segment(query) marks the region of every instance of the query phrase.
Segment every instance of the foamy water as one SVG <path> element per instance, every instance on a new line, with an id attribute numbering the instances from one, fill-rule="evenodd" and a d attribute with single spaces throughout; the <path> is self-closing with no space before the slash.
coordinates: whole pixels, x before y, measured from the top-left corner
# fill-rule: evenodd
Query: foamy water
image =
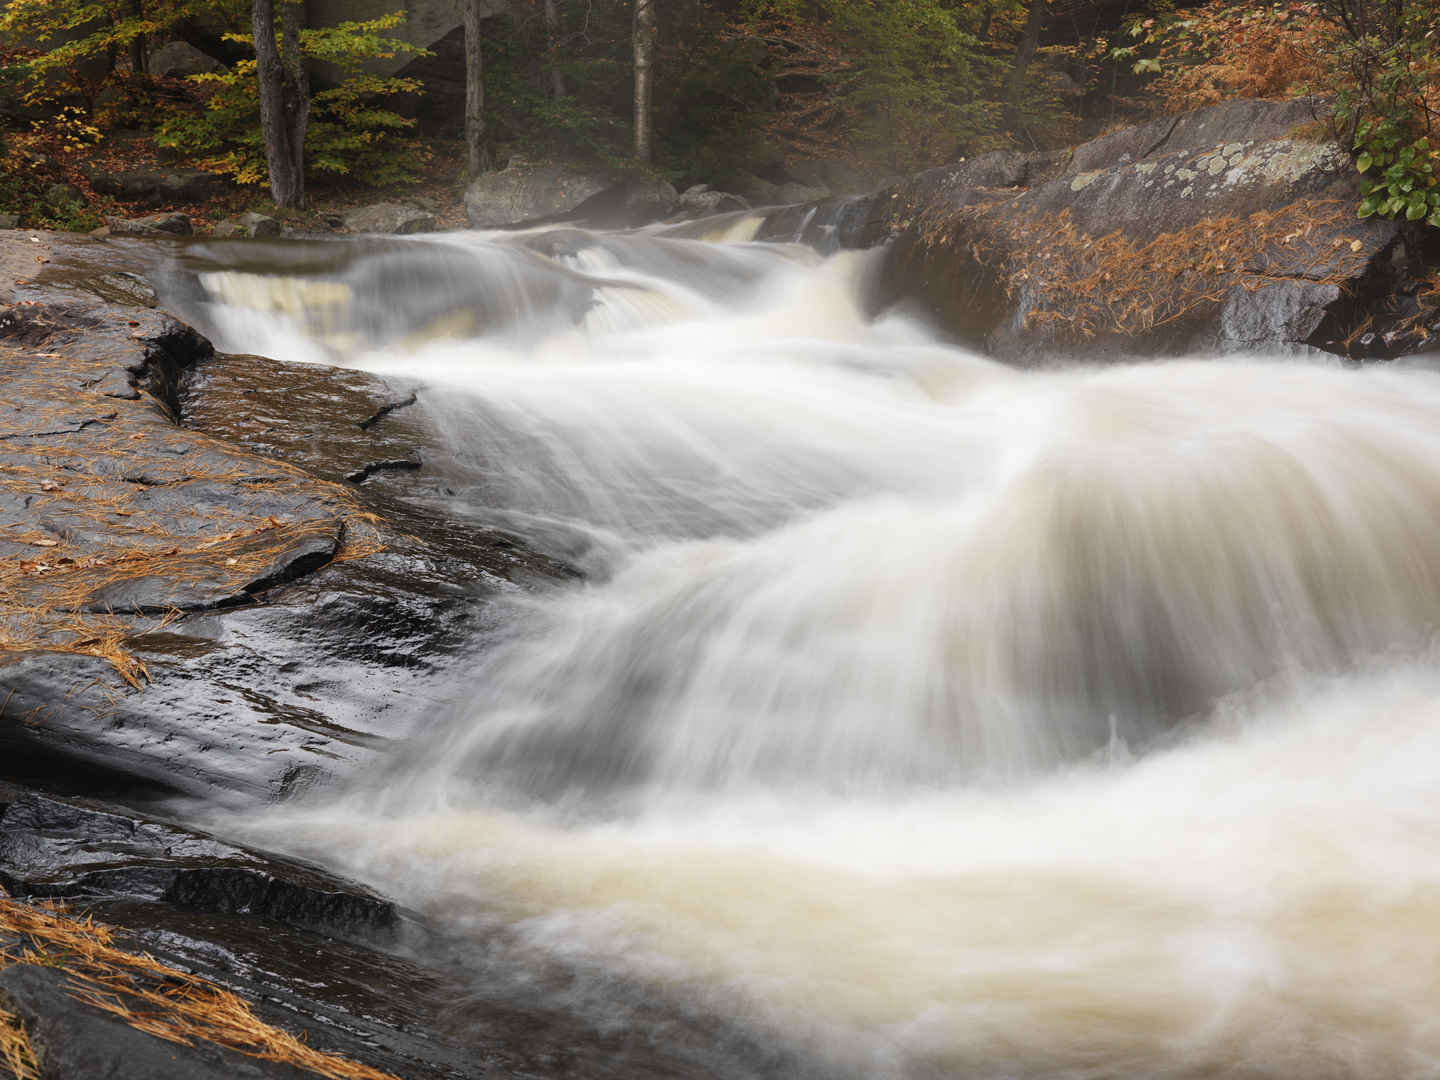
<path id="1" fill-rule="evenodd" d="M 942 344 L 904 316 L 871 317 L 863 304 L 876 257 L 654 235 L 561 234 L 433 238 L 304 277 L 207 273 L 200 321 L 228 347 L 345 364 L 420 382 L 419 406 L 453 456 L 441 464 L 459 511 L 568 548 L 591 575 L 585 584 L 510 601 L 510 638 L 467 661 L 462 699 L 358 789 L 253 826 L 260 839 L 320 858 L 478 938 L 503 930 L 514 966 L 542 957 L 573 966 L 593 992 L 568 1004 L 596 1010 L 610 991 L 699 1007 L 839 1077 L 1426 1076 L 1440 1073 L 1440 858 L 1440 674 L 1433 637 L 1440 606 L 1440 375 L 1417 369 L 1346 370 L 1324 361 L 1215 360 L 1018 372 Z M 450 298 L 421 312 L 408 296 Z"/>

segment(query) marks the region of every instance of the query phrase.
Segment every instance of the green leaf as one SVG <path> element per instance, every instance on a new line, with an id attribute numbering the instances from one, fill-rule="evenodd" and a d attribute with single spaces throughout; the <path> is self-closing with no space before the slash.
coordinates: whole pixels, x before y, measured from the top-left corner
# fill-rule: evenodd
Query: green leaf
<path id="1" fill-rule="evenodd" d="M 1373 158 L 1369 152 L 1362 152 L 1357 159 L 1356 163 L 1358 171 L 1362 173 L 1366 172 L 1371 166 L 1373 162 Z"/>

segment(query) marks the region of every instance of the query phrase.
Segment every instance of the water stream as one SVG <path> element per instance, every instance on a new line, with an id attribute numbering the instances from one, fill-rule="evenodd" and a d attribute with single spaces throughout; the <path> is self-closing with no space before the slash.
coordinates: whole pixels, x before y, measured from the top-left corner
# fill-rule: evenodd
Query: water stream
<path id="1" fill-rule="evenodd" d="M 585 582 L 510 599 L 505 639 L 463 660 L 455 702 L 357 788 L 248 827 L 269 843 L 321 858 L 480 940 L 503 930 L 516 969 L 542 956 L 580 974 L 564 1005 L 625 1022 L 621 996 L 654 995 L 715 1016 L 789 1055 L 786 1075 L 858 1077 L 1408 1077 L 1440 1074 L 1440 391 L 1440 375 L 1419 365 L 1346 369 L 1322 359 L 1229 358 L 1017 371 L 942 343 L 918 320 L 867 310 L 877 256 L 749 242 L 754 219 L 732 218 L 704 232 L 460 234 L 306 253 L 252 244 L 247 264 L 196 275 L 188 314 L 225 349 L 361 368 L 419 384 L 418 408 L 450 455 L 440 463 L 456 514 L 503 525 L 584 568 Z"/>

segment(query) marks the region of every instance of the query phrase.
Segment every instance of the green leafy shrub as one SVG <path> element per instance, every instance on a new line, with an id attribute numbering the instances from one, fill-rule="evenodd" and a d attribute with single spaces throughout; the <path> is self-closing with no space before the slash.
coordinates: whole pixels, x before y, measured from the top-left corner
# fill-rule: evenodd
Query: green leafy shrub
<path id="1" fill-rule="evenodd" d="M 1345 33 L 1335 56 L 1340 82 L 1336 96 L 1336 118 L 1343 130 L 1354 132 L 1351 138 L 1358 170 L 1365 176 L 1360 216 L 1400 217 L 1440 227 L 1440 150 L 1433 148 L 1440 139 L 1440 9 L 1430 0 L 1323 0 L 1329 19 Z"/>
<path id="2" fill-rule="evenodd" d="M 403 11 L 372 20 L 345 22 L 332 27 L 301 30 L 301 52 L 309 59 L 331 64 L 342 76 L 336 86 L 313 93 L 305 146 L 308 172 L 346 177 L 375 188 L 416 180 L 415 166 L 427 157 L 423 145 L 408 134 L 415 122 L 388 107 L 387 100 L 396 95 L 421 93 L 421 84 L 414 79 L 376 75 L 363 69 L 367 61 L 425 54 L 425 50 L 383 34 L 405 20 Z M 245 60 L 222 72 L 190 76 L 206 92 L 202 111 L 177 111 L 164 122 L 156 142 L 181 152 L 209 169 L 228 174 L 241 184 L 263 184 L 268 176 L 261 131 L 255 60 Z M 229 34 L 228 39 L 253 44 L 251 35 Z"/>

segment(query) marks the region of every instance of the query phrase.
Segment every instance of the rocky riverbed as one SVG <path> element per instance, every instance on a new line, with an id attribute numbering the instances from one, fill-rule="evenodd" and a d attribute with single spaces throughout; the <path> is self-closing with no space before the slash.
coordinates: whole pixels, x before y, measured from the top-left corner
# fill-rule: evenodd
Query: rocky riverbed
<path id="1" fill-rule="evenodd" d="M 241 994 L 259 1019 L 305 1035 L 309 1046 L 400 1077 L 670 1075 L 689 1073 L 682 1037 L 662 1051 L 555 1013 L 512 986 L 489 986 L 430 928 L 366 888 L 185 826 L 216 807 L 243 813 L 348 778 L 412 730 L 455 650 L 483 632 L 487 597 L 575 574 L 506 533 L 449 522 L 406 497 L 427 483 L 425 433 L 405 420 L 417 390 L 353 372 L 215 353 L 196 332 L 157 310 L 145 279 L 167 255 L 166 241 L 120 241 L 0 232 L 0 365 L 6 390 L 0 416 L 0 701 L 0 888 L 13 899 L 0 899 L 0 1020 L 20 1025 L 45 1077 L 179 1078 L 307 1075 L 296 1064 L 247 1056 L 258 1051 L 192 1037 L 189 1046 L 157 1037 L 144 1009 L 104 1009 L 82 999 L 92 973 L 20 918 L 25 904 L 58 901 L 113 928 L 117 945 Z"/>
<path id="2" fill-rule="evenodd" d="M 570 975 L 558 961 L 517 981 L 456 950 L 446 931 L 359 884 L 216 834 L 216 822 L 345 784 L 430 723 L 493 628 L 495 600 L 576 579 L 582 554 L 459 512 L 433 428 L 416 416 L 430 388 L 415 380 L 216 351 L 201 334 L 158 307 L 157 286 L 180 311 L 201 302 L 193 267 L 239 268 L 243 286 L 280 267 L 309 289 L 333 287 L 345 247 L 163 236 L 95 238 L 0 230 L 0 874 L 0 1055 L 9 1031 L 43 1077 L 364 1076 L 707 1077 L 718 1053 L 728 1075 L 800 1076 L 799 1067 L 705 1017 L 660 1007 L 612 1026 L 557 1006 Z M 932 171 L 875 194 L 668 226 L 668 235 L 802 241 L 822 250 L 888 245 L 868 293 L 874 311 L 894 304 L 920 311 L 953 338 L 1018 361 L 1250 349 L 1388 356 L 1423 349 L 1437 325 L 1423 242 L 1393 223 L 1357 223 L 1348 164 L 1305 131 L 1309 106 L 1238 102 L 1106 137 L 1059 155 L 994 155 Z M 383 260 L 355 263 L 347 334 L 396 341 L 513 325 L 521 315 L 471 267 L 476 253 L 370 237 L 347 244 L 396 245 Z M 579 322 L 615 278 L 530 262 L 602 250 L 594 234 L 577 228 L 536 235 L 512 267 L 556 324 Z M 281 1038 L 178 1027 L 156 1003 L 218 989 L 239 993 L 255 1020 L 349 1061 L 308 1058 Z M 377 309 L 405 288 L 404 320 Z"/>

